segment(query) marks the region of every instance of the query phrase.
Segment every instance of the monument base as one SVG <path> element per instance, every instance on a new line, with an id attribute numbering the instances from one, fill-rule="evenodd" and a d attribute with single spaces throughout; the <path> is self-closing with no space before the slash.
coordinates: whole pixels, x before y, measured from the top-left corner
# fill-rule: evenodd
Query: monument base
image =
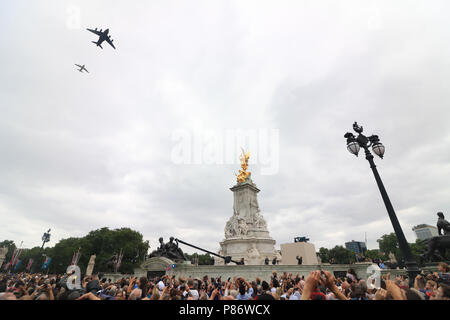
<path id="1" fill-rule="evenodd" d="M 295 242 L 293 243 L 280 244 L 283 260 L 283 264 L 288 264 L 290 265 L 294 264 L 298 264 L 297 256 L 302 258 L 302 265 L 315 265 L 319 264 L 316 252 L 315 247 L 312 243 L 302 242 Z"/>
<path id="2" fill-rule="evenodd" d="M 264 265 L 266 257 L 271 261 L 276 257 L 278 258 L 275 250 L 274 249 L 275 241 L 271 238 L 233 238 L 224 240 L 220 243 L 221 247 L 220 254 L 224 256 L 231 256 L 232 260 L 239 261 L 243 258 L 246 265 Z M 221 259 L 215 259 L 215 265 L 223 265 L 224 261 Z"/>
<path id="3" fill-rule="evenodd" d="M 338 264 L 326 265 L 317 264 L 319 265 L 233 265 L 195 266 L 179 265 L 165 273 L 171 276 L 175 274 L 176 278 L 181 276 L 185 278 L 202 279 L 206 274 L 210 277 L 220 277 L 224 282 L 229 278 L 233 279 L 233 277 L 242 277 L 248 281 L 253 281 L 258 277 L 262 280 L 270 282 L 273 271 L 277 272 L 278 277 L 285 271 L 287 274 L 292 273 L 295 277 L 296 275 L 308 277 L 311 271 L 323 269 L 332 272 L 337 276 L 340 276 L 346 273 L 349 268 L 353 268 L 359 278 L 366 279 L 369 275 L 366 270 L 373 263 L 363 263 L 359 264 L 343 265 Z"/>

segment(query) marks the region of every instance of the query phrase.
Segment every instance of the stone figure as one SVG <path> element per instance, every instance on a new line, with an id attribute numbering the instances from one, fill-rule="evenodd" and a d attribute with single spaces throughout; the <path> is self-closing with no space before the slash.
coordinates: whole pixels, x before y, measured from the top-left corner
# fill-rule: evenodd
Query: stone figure
<path id="1" fill-rule="evenodd" d="M 247 256 L 248 260 L 249 260 L 253 263 L 258 263 L 260 260 L 260 254 L 256 247 L 255 243 L 253 243 L 251 249 L 250 247 L 247 251 Z"/>
<path id="2" fill-rule="evenodd" d="M 425 253 L 420 256 L 421 262 L 428 261 L 446 261 L 446 251 L 450 246 L 450 224 L 445 218 L 442 212 L 437 212 L 438 217 L 437 226 L 439 235 L 425 240 L 424 242 L 427 242 L 427 248 Z"/>
<path id="3" fill-rule="evenodd" d="M 232 237 L 236 235 L 236 232 L 232 222 L 233 219 L 230 219 L 227 223 L 225 227 L 225 237 L 227 238 Z"/>
<path id="4" fill-rule="evenodd" d="M 389 261 L 392 263 L 397 263 L 397 261 L 395 255 L 391 252 L 390 251 L 388 255 L 389 257 Z"/>
<path id="5" fill-rule="evenodd" d="M 239 219 L 238 222 L 238 234 L 241 235 L 247 235 L 248 231 L 248 228 L 246 223 L 244 219 Z"/>
<path id="6" fill-rule="evenodd" d="M 263 217 L 258 213 L 260 212 L 256 212 L 255 217 L 255 226 L 258 228 L 267 230 L 267 225 Z"/>
<path id="7" fill-rule="evenodd" d="M 6 247 L 2 247 L 4 248 L 0 248 L 0 268 L 1 268 L 4 261 L 6 257 L 7 251 L 8 253 L 8 248 Z"/>
<path id="8" fill-rule="evenodd" d="M 118 255 L 116 254 L 115 254 L 109 258 L 106 263 L 106 267 L 108 271 L 112 271 L 113 272 L 117 263 L 118 259 Z"/>
<path id="9" fill-rule="evenodd" d="M 8 248 L 6 247 L 2 247 L 4 248 L 0 248 L 0 259 L 5 258 L 8 251 Z"/>
<path id="10" fill-rule="evenodd" d="M 92 254 L 88 263 L 86 274 L 87 276 L 91 276 L 94 268 L 96 256 L 95 253 L 93 256 Z"/>

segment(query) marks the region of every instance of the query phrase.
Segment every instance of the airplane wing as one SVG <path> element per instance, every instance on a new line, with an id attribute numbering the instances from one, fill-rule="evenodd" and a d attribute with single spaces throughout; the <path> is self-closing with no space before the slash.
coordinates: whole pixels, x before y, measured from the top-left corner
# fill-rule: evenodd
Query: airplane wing
<path id="1" fill-rule="evenodd" d="M 99 36 L 103 33 L 102 32 L 95 30 L 87 28 L 87 30 Z"/>
<path id="2" fill-rule="evenodd" d="M 75 65 L 80 68 L 83 66 L 76 64 Z"/>
<path id="3" fill-rule="evenodd" d="M 116 49 L 114 45 L 113 46 L 113 42 L 110 38 L 106 38 L 106 41 L 115 49 Z"/>
<path id="4" fill-rule="evenodd" d="M 89 72 L 85 67 L 84 69 L 88 74 Z"/>

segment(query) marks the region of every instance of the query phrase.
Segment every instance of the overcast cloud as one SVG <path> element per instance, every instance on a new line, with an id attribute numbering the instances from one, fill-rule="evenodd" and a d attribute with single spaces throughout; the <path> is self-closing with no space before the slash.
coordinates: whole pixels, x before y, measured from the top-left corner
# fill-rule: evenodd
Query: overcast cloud
<path id="1" fill-rule="evenodd" d="M 357 159 L 347 151 L 343 135 L 358 121 L 368 134 L 378 134 L 386 149 L 385 158 L 375 160 L 408 241 L 416 241 L 412 226 L 423 223 L 435 225 L 437 210 L 450 216 L 450 117 L 449 100 L 450 54 L 449 1 L 441 1 L 212 1 L 43 1 L 7 0 L 0 4 L 0 85 L 0 240 L 10 239 L 27 247 L 39 246 L 43 231 L 52 228 L 51 246 L 63 238 L 83 236 L 93 229 L 129 227 L 142 233 L 154 250 L 158 238 L 174 236 L 216 252 L 224 236 L 224 227 L 232 212 L 233 197 L 229 188 L 235 184 L 240 145 L 235 148 L 235 164 L 175 163 L 172 154 L 178 143 L 173 133 L 182 130 L 201 142 L 208 131 L 219 134 L 249 130 L 278 133 L 277 144 L 269 144 L 268 152 L 275 150 L 279 168 L 275 174 L 263 174 L 257 151 L 250 149 L 252 179 L 261 190 L 258 198 L 261 211 L 277 244 L 292 242 L 295 236 L 307 236 L 316 247 L 332 247 L 353 239 L 363 241 L 366 231 L 369 248 L 378 248 L 376 239 L 393 229 L 368 163 L 361 154 Z M 117 50 L 104 43 L 102 50 L 90 42 L 98 38 L 85 28 L 109 28 Z M 81 74 L 75 68 L 74 63 L 85 64 L 90 74 Z"/>

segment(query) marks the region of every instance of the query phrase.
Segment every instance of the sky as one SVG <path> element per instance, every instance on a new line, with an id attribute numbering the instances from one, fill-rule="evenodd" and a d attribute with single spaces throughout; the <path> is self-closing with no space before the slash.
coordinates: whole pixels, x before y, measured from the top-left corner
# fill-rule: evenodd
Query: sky
<path id="1" fill-rule="evenodd" d="M 352 132 L 352 124 L 357 120 L 367 135 L 377 134 L 386 148 L 384 159 L 374 159 L 408 242 L 416 241 L 412 227 L 421 223 L 436 225 L 438 210 L 447 214 L 450 207 L 450 114 L 449 101 L 450 54 L 449 1 L 315 1 L 191 0 L 117 1 L 5 0 L 0 4 L 0 113 L 0 241 L 8 239 L 27 248 L 41 245 L 41 235 L 51 227 L 51 247 L 61 239 L 83 236 L 94 229 L 128 227 L 139 231 L 155 250 L 160 237 L 175 237 L 215 252 L 224 238 L 224 226 L 233 213 L 233 195 L 229 188 L 236 184 L 241 148 L 251 152 L 249 170 L 259 190 L 259 206 L 277 248 L 297 236 L 307 236 L 316 248 L 331 248 L 351 240 L 364 241 L 366 236 L 369 249 L 379 248 L 376 239 L 394 231 L 371 170 L 362 150 L 357 158 L 346 150 L 345 132 Z M 103 50 L 90 42 L 99 39 L 85 28 L 109 29 L 117 50 L 104 43 Z M 85 64 L 89 73 L 79 73 L 73 64 Z M 184 245 L 184 252 L 194 252 Z"/>

